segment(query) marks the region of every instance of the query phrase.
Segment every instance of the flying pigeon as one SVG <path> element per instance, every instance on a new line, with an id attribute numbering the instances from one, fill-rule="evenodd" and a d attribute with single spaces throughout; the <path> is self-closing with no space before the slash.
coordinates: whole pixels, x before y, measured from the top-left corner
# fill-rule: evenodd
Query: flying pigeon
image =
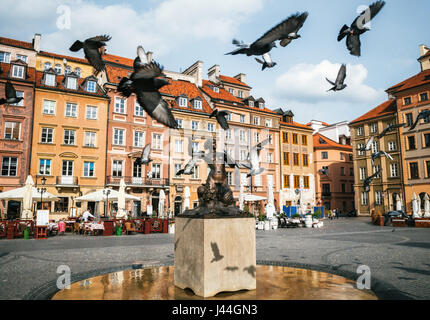
<path id="1" fill-rule="evenodd" d="M 269 143 L 270 139 L 267 139 L 252 148 L 251 149 L 246 159 L 250 161 L 250 167 L 246 164 L 242 163 L 242 167 L 243 166 L 249 170 L 247 177 L 248 178 L 251 176 L 255 176 L 261 174 L 265 169 L 260 167 L 259 155 L 264 146 Z"/>
<path id="2" fill-rule="evenodd" d="M 194 154 L 190 161 L 186 164 L 184 168 L 179 170 L 176 174 L 176 176 L 187 175 L 192 175 L 194 172 L 194 168 L 198 161 L 204 159 L 206 160 L 206 156 L 204 153 L 200 152 L 196 154 L 194 152 Z"/>
<path id="3" fill-rule="evenodd" d="M 364 148 L 358 148 L 357 150 L 362 152 L 369 151 L 370 151 L 375 138 L 374 136 L 371 136 L 367 143 L 366 144 Z"/>
<path id="4" fill-rule="evenodd" d="M 307 12 L 302 13 L 297 13 L 292 15 L 266 33 L 252 44 L 246 44 L 242 41 L 234 39 L 232 43 L 239 48 L 227 54 L 228 55 L 246 54 L 247 56 L 258 55 L 263 55 L 266 53 L 270 52 L 273 47 L 276 47 L 276 41 L 280 40 L 280 45 L 284 47 L 288 45 L 292 40 L 300 38 L 301 36 L 297 34 L 303 25 L 308 16 Z"/>
<path id="5" fill-rule="evenodd" d="M 409 130 L 410 131 L 411 131 L 415 129 L 419 122 L 419 120 L 428 118 L 429 116 L 430 118 L 430 110 L 424 110 L 420 112 L 416 120 Z"/>
<path id="6" fill-rule="evenodd" d="M 329 173 L 327 168 L 323 168 L 318 171 L 320 174 L 323 174 L 327 176 L 328 177 L 329 177 Z"/>
<path id="7" fill-rule="evenodd" d="M 94 68 L 99 72 L 105 70 L 105 64 L 102 58 L 102 55 L 99 49 L 107 44 L 105 42 L 110 41 L 111 37 L 107 35 L 102 35 L 87 39 L 83 42 L 79 41 L 80 40 L 75 41 L 73 45 L 68 49 L 71 51 L 76 52 L 83 48 L 85 55 L 85 57 Z"/>
<path id="8" fill-rule="evenodd" d="M 8 80 L 5 85 L 5 94 L 6 98 L 1 98 L 0 101 L 0 105 L 5 104 L 15 104 L 20 102 L 23 98 L 24 97 L 17 97 L 16 92 L 11 82 Z"/>
<path id="9" fill-rule="evenodd" d="M 217 122 L 219 123 L 222 129 L 227 130 L 229 129 L 229 127 L 226 117 L 229 113 L 226 111 L 222 111 L 224 110 L 218 111 L 216 108 L 209 117 L 210 118 L 216 117 Z"/>
<path id="10" fill-rule="evenodd" d="M 350 27 L 344 25 L 340 31 L 338 37 L 338 41 L 341 41 L 345 36 L 347 37 L 346 44 L 348 49 L 352 55 L 357 56 L 361 56 L 361 47 L 360 36 L 371 29 L 365 26 L 365 25 L 371 21 L 379 12 L 385 5 L 385 1 L 379 0 L 370 5 L 369 9 L 362 12 L 353 22 Z"/>
<path id="11" fill-rule="evenodd" d="M 149 61 L 147 55 L 142 46 L 138 46 L 137 51 L 137 56 L 134 61 L 133 63 L 133 67 L 135 71 L 137 71 L 144 66 L 153 61 Z"/>
<path id="12" fill-rule="evenodd" d="M 405 124 L 391 124 L 388 126 L 382 131 L 380 135 L 377 136 L 378 139 L 381 139 L 383 137 L 388 133 L 395 130 L 395 129 L 399 128 L 404 127 Z"/>
<path id="13" fill-rule="evenodd" d="M 211 247 L 214 257 L 211 261 L 211 263 L 219 261 L 223 259 L 224 257 L 222 254 L 221 256 L 217 243 L 211 242 Z"/>
<path id="14" fill-rule="evenodd" d="M 377 177 L 379 176 L 382 171 L 382 169 L 379 169 L 378 171 L 371 176 L 365 179 L 364 184 L 364 189 L 367 193 L 370 189 L 370 185 L 373 180 Z"/>
<path id="15" fill-rule="evenodd" d="M 154 161 L 150 158 L 150 154 L 151 144 L 148 144 L 143 148 L 142 152 L 141 157 L 136 159 L 136 163 L 139 165 L 143 164 L 147 165 L 148 164 L 152 161 Z"/>
<path id="16" fill-rule="evenodd" d="M 371 158 L 373 166 L 374 164 L 374 160 L 378 158 L 381 158 L 383 156 L 387 157 L 388 159 L 393 160 L 392 156 L 387 153 L 384 151 L 379 151 L 379 152 L 372 154 Z"/>
<path id="17" fill-rule="evenodd" d="M 140 66 L 129 78 L 125 77 L 122 78 L 118 86 L 118 90 L 123 96 L 128 97 L 135 92 L 138 102 L 152 118 L 172 129 L 178 129 L 178 125 L 166 101 L 162 97 L 158 89 L 170 84 L 163 76 L 163 67 L 153 61 L 151 62 Z"/>
<path id="18" fill-rule="evenodd" d="M 263 71 L 267 68 L 272 68 L 277 65 L 277 63 L 272 61 L 272 59 L 270 55 L 270 53 L 266 53 L 262 56 L 263 60 L 263 61 L 258 58 L 255 58 L 258 63 L 262 64 L 262 71 Z"/>
<path id="19" fill-rule="evenodd" d="M 346 88 L 348 86 L 344 83 L 346 76 L 346 66 L 347 65 L 343 64 L 342 65 L 338 72 L 337 78 L 335 82 L 335 83 L 326 78 L 326 79 L 333 87 L 329 90 L 326 92 L 333 91 L 340 91 Z"/>

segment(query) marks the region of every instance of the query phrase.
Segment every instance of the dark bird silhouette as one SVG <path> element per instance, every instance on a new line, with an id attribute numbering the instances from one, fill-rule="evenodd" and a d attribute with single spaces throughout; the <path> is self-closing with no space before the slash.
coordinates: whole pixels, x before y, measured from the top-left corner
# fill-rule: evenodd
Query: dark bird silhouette
<path id="1" fill-rule="evenodd" d="M 136 64 L 137 68 L 129 78 L 126 77 L 122 78 L 118 86 L 118 90 L 123 96 L 128 97 L 135 92 L 138 102 L 152 118 L 172 129 L 178 129 L 178 125 L 166 101 L 162 97 L 159 91 L 163 86 L 170 84 L 168 80 L 164 78 L 163 67 L 153 61 L 146 64 Z M 138 56 L 141 60 L 139 53 L 139 47 L 138 50 Z"/>
<path id="2" fill-rule="evenodd" d="M 364 189 L 367 193 L 370 189 L 370 185 L 375 178 L 379 176 L 382 171 L 382 169 L 379 169 L 378 171 L 371 176 L 365 179 L 364 184 Z"/>
<path id="3" fill-rule="evenodd" d="M 333 87 L 329 90 L 327 91 L 340 91 L 346 88 L 348 86 L 344 83 L 346 76 L 346 65 L 344 64 L 343 63 L 340 69 L 339 69 L 336 81 L 334 83 L 327 78 L 326 79 Z"/>
<path id="4" fill-rule="evenodd" d="M 420 112 L 416 120 L 412 126 L 410 127 L 409 131 L 411 131 L 415 129 L 419 122 L 419 120 L 429 118 L 430 116 L 430 110 L 424 110 Z"/>
<path id="5" fill-rule="evenodd" d="M 323 168 L 318 171 L 319 173 L 327 176 L 328 177 L 329 177 L 329 173 L 327 168 Z"/>
<path id="6" fill-rule="evenodd" d="M 226 267 L 225 270 L 228 271 L 233 272 L 238 270 L 240 268 L 236 267 Z"/>
<path id="7" fill-rule="evenodd" d="M 263 55 L 271 51 L 272 47 L 276 47 L 276 41 L 280 40 L 280 45 L 284 47 L 288 45 L 293 40 L 301 37 L 298 33 L 308 16 L 308 12 L 298 13 L 292 15 L 270 30 L 257 40 L 251 44 L 246 44 L 242 41 L 234 39 L 232 43 L 239 48 L 227 54 L 235 55 L 240 54 L 246 54 L 247 56 L 258 55 Z"/>
<path id="8" fill-rule="evenodd" d="M 229 129 L 229 126 L 226 117 L 229 113 L 226 111 L 222 111 L 224 110 L 218 111 L 216 108 L 209 117 L 211 118 L 216 117 L 217 122 L 219 123 L 222 129 L 227 130 Z"/>
<path id="9" fill-rule="evenodd" d="M 254 279 L 256 276 L 256 267 L 252 265 L 253 266 L 246 267 L 242 270 L 248 272 Z"/>
<path id="10" fill-rule="evenodd" d="M 258 58 L 255 58 L 258 63 L 262 64 L 262 71 L 263 71 L 267 68 L 272 68 L 277 65 L 277 63 L 272 61 L 272 59 L 270 55 L 270 53 L 266 53 L 262 56 L 263 60 L 263 61 Z"/>
<path id="11" fill-rule="evenodd" d="M 12 83 L 8 80 L 5 85 L 5 94 L 6 98 L 1 98 L 0 101 L 0 105 L 5 104 L 15 104 L 20 102 L 23 98 L 24 97 L 17 97 L 16 92 Z"/>
<path id="12" fill-rule="evenodd" d="M 92 66 L 99 72 L 105 70 L 105 64 L 102 58 L 102 55 L 100 51 L 101 47 L 105 46 L 107 41 L 111 40 L 111 37 L 107 35 L 102 35 L 87 39 L 83 42 L 78 40 L 71 46 L 69 50 L 75 52 L 79 51 L 80 49 L 84 50 L 85 57 Z"/>
<path id="13" fill-rule="evenodd" d="M 358 148 L 357 150 L 362 152 L 369 151 L 370 151 L 375 138 L 374 136 L 371 136 L 364 147 L 362 148 Z"/>
<path id="14" fill-rule="evenodd" d="M 211 242 L 211 247 L 214 257 L 211 261 L 211 263 L 220 261 L 221 260 L 225 257 L 224 256 L 220 254 L 220 252 L 217 243 Z"/>
<path id="15" fill-rule="evenodd" d="M 373 165 L 375 164 L 374 161 L 375 159 L 380 158 L 383 156 L 387 157 L 388 159 L 393 160 L 392 156 L 387 153 L 384 151 L 380 151 L 378 152 L 377 152 L 373 154 L 372 153 L 371 160 Z"/>
<path id="16" fill-rule="evenodd" d="M 370 5 L 368 9 L 363 11 L 353 22 L 350 27 L 344 25 L 340 31 L 338 37 L 338 41 L 341 41 L 345 36 L 347 37 L 346 44 L 348 49 L 352 55 L 357 56 L 361 56 L 361 45 L 360 36 L 371 29 L 365 26 L 365 25 L 371 21 L 380 11 L 385 5 L 385 1 L 379 0 Z"/>
<path id="17" fill-rule="evenodd" d="M 377 137 L 379 139 L 380 139 L 386 135 L 390 132 L 391 132 L 399 128 L 404 127 L 405 124 L 391 124 L 385 128 Z"/>
<path id="18" fill-rule="evenodd" d="M 154 161 L 150 158 L 150 154 L 151 144 L 147 144 L 143 149 L 141 155 L 141 157 L 136 159 L 136 163 L 139 165 L 143 164 L 147 165 L 148 164 L 152 161 Z"/>

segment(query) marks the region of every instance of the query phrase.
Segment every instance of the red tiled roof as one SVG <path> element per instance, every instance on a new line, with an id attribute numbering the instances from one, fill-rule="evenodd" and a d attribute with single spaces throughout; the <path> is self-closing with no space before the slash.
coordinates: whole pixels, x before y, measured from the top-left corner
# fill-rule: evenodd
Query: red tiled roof
<path id="1" fill-rule="evenodd" d="M 21 81 L 25 81 L 34 82 L 35 80 L 35 72 L 36 72 L 35 68 L 29 67 L 27 67 L 27 74 L 28 78 L 24 79 L 9 77 L 9 73 L 11 66 L 11 64 L 7 63 L 0 63 L 1 72 L 0 75 L 1 78 L 8 78 L 12 80 Z"/>
<path id="2" fill-rule="evenodd" d="M 130 73 L 134 72 L 125 68 L 117 67 L 109 65 L 106 65 L 107 76 L 108 82 L 116 84 L 119 84 L 120 80 L 124 77 L 128 77 Z"/>
<path id="3" fill-rule="evenodd" d="M 99 96 L 105 96 L 105 95 L 100 89 L 95 93 L 88 92 L 80 87 L 82 84 L 86 79 L 87 78 L 79 78 L 78 81 L 78 90 L 69 89 L 63 86 L 62 81 L 64 80 L 64 76 L 62 75 L 58 75 L 56 76 L 56 80 L 57 86 L 54 87 L 46 85 L 42 82 L 42 77 L 43 79 L 44 72 L 38 71 L 36 73 L 36 87 L 40 88 L 51 89 L 59 90 L 68 92 L 73 93 L 79 93 L 88 95 Z"/>
<path id="4" fill-rule="evenodd" d="M 219 77 L 221 81 L 233 84 L 239 85 L 250 88 L 252 88 L 248 86 L 248 85 L 242 82 L 235 78 L 223 75 L 220 75 Z"/>
<path id="5" fill-rule="evenodd" d="M 341 148 L 350 151 L 352 151 L 352 146 L 350 145 L 344 145 L 340 144 L 335 141 L 328 138 L 318 133 L 317 133 L 313 135 L 313 142 L 314 148 L 328 149 L 329 148 Z M 327 143 L 321 143 L 321 140 L 325 141 Z"/>
<path id="6" fill-rule="evenodd" d="M 421 85 L 430 83 L 430 68 L 429 70 L 425 70 L 412 77 L 397 84 L 387 89 L 386 91 L 395 93 Z"/>
<path id="7" fill-rule="evenodd" d="M 212 82 L 208 80 L 203 80 L 202 87 L 202 89 L 210 98 L 215 99 L 238 103 L 238 104 L 243 105 L 242 101 L 234 96 L 230 93 L 224 89 L 219 87 L 219 91 L 218 93 L 213 91 L 210 86 L 218 86 Z"/>
<path id="8" fill-rule="evenodd" d="M 33 50 L 33 44 L 31 43 L 17 40 L 3 37 L 0 37 L 0 43 L 5 45 L 9 45 L 23 48 Z"/>
<path id="9" fill-rule="evenodd" d="M 104 61 L 111 62 L 118 64 L 127 66 L 132 67 L 133 65 L 134 60 L 132 59 L 127 58 L 114 55 L 110 54 L 104 54 L 102 57 Z"/>
<path id="10" fill-rule="evenodd" d="M 40 50 L 39 55 L 51 57 L 59 59 L 65 59 L 69 61 L 72 61 L 89 65 L 89 62 L 85 59 L 75 57 L 71 56 L 62 55 L 50 52 L 42 51 L 41 52 Z"/>
<path id="11" fill-rule="evenodd" d="M 280 124 L 283 125 L 292 127 L 296 127 L 304 129 L 313 130 L 312 127 L 295 122 L 294 121 L 291 123 L 280 121 Z"/>
<path id="12" fill-rule="evenodd" d="M 366 120 L 368 120 L 384 116 L 393 114 L 397 111 L 397 107 L 396 100 L 388 100 L 360 117 L 352 121 L 350 124 L 352 124 Z"/>
<path id="13" fill-rule="evenodd" d="M 330 126 L 331 125 L 325 122 L 321 122 L 322 125 L 326 126 Z M 312 123 L 310 122 L 305 125 L 310 126 L 311 126 Z"/>

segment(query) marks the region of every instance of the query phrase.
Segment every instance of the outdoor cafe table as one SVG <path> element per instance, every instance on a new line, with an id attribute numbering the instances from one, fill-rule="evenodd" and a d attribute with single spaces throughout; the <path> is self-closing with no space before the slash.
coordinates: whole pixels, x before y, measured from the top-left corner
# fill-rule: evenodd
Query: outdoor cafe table
<path id="1" fill-rule="evenodd" d="M 85 230 L 90 230 L 93 234 L 97 234 L 101 233 L 104 229 L 104 228 L 103 224 L 95 223 L 81 223 L 81 228 Z"/>

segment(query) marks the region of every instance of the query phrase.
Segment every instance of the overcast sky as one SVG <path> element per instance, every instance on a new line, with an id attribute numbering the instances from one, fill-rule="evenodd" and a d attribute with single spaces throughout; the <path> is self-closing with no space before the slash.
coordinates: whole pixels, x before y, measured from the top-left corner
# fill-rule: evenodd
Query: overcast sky
<path id="1" fill-rule="evenodd" d="M 344 42 L 338 43 L 336 38 L 340 28 L 354 20 L 359 6 L 372 4 L 372 0 L 305 0 L 297 1 L 275 0 L 165 0 L 128 1 L 110 0 L 106 1 L 52 0 L 2 0 L 0 27 L 2 36 L 30 41 L 35 33 L 42 33 L 42 50 L 83 57 L 82 51 L 77 54 L 67 51 L 74 40 L 101 34 L 109 34 L 113 38 L 108 44 L 108 53 L 135 58 L 137 45 L 142 44 L 146 50 L 153 51 L 155 59 L 165 66 L 167 70 L 182 71 L 197 60 L 203 61 L 205 74 L 213 64 L 219 64 L 222 74 L 233 76 L 239 73 L 245 73 L 255 99 L 262 96 L 270 108 L 292 109 L 296 116 L 295 121 L 306 122 L 315 119 L 331 123 L 346 120 L 351 121 L 386 100 L 385 89 L 419 72 L 419 44 L 430 44 L 430 0 L 386 0 L 387 4 L 372 22 L 372 30 L 362 37 L 362 58 L 349 55 Z M 253 57 L 223 55 L 235 49 L 230 40 L 235 38 L 251 43 L 279 22 L 298 11 L 309 11 L 309 17 L 300 33 L 303 37 L 284 48 L 280 47 L 272 49 L 272 57 L 278 64 L 275 68 L 263 71 Z M 347 89 L 340 93 L 326 92 L 330 86 L 323 77 L 335 79 L 341 63 L 347 63 Z M 58 20 L 65 4 L 71 11 L 70 29 L 58 27 Z"/>

